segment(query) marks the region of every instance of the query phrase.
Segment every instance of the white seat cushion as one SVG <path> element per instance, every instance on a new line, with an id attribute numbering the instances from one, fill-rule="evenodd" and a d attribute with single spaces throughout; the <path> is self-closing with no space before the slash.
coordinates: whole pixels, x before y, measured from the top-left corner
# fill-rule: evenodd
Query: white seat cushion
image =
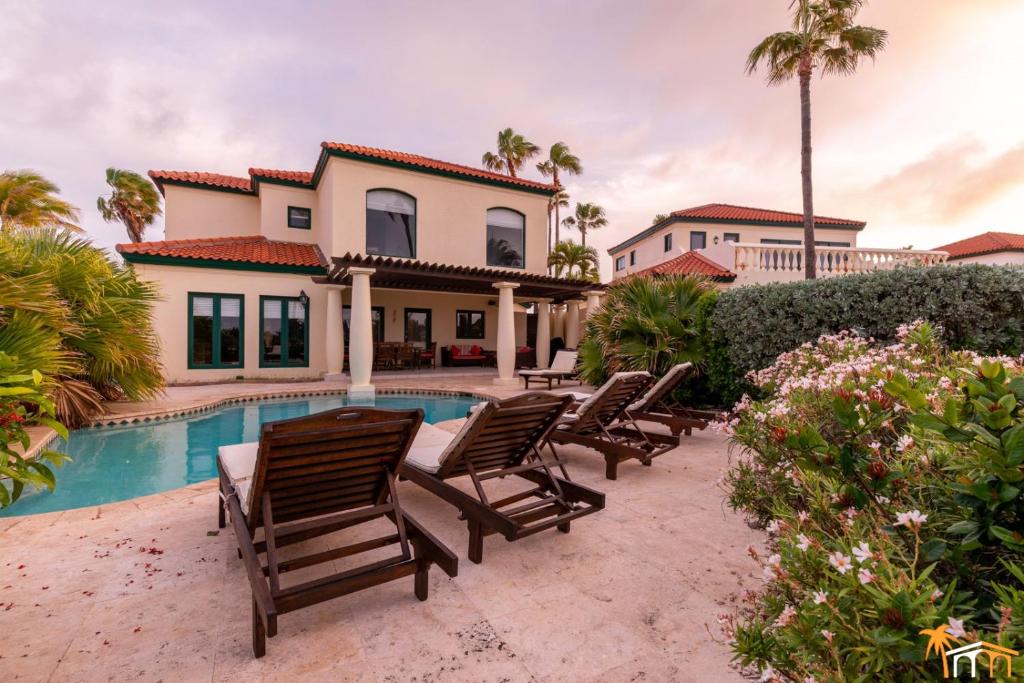
<path id="1" fill-rule="evenodd" d="M 550 366 L 550 370 L 559 372 L 570 373 L 574 372 L 578 357 L 578 353 L 570 351 L 560 350 L 556 352 L 555 357 L 552 361 Z"/>
<path id="2" fill-rule="evenodd" d="M 218 458 L 224 473 L 235 487 L 243 513 L 247 515 L 250 508 L 250 500 L 252 481 L 255 471 L 259 445 L 258 441 L 241 444 L 222 446 L 218 450 Z"/>
<path id="3" fill-rule="evenodd" d="M 591 394 L 581 392 L 571 391 L 569 392 L 560 393 L 557 395 L 568 395 L 572 397 L 575 401 L 580 402 L 585 401 L 590 398 Z"/>
<path id="4" fill-rule="evenodd" d="M 407 463 L 429 473 L 436 473 L 440 467 L 442 454 L 454 439 L 456 435 L 427 423 L 422 423 L 415 437 L 406 458 Z"/>

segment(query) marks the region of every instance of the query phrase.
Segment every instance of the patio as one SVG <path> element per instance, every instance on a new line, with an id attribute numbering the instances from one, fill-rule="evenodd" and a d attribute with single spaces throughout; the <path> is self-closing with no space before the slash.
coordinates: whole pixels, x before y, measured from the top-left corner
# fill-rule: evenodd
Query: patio
<path id="1" fill-rule="evenodd" d="M 230 680 L 281 679 L 384 681 L 661 680 L 741 681 L 724 643 L 717 642 L 716 614 L 725 611 L 737 592 L 760 581 L 744 549 L 764 537 L 724 508 L 716 482 L 728 465 L 727 448 L 723 437 L 707 430 L 686 438 L 682 447 L 658 459 L 652 468 L 624 465 L 616 482 L 605 480 L 603 459 L 581 447 L 566 446 L 575 479 L 607 493 L 606 509 L 573 525 L 572 534 L 544 533 L 510 544 L 497 537 L 488 537 L 483 565 L 466 560 L 466 529 L 450 506 L 407 481 L 401 484 L 402 504 L 461 558 L 458 578 L 432 571 L 429 600 L 420 604 L 412 595 L 412 580 L 395 582 L 285 616 L 263 659 L 252 659 L 249 586 L 229 528 L 217 533 L 214 481 L 113 505 L 0 520 L 0 540 L 9 550 L 0 571 L 0 608 L 17 629 L 7 629 L 0 670 L 5 679 L 71 681 L 122 679 Z M 445 377 L 416 372 L 416 383 L 390 373 L 377 375 L 377 387 L 475 391 L 508 396 L 519 390 L 492 385 L 492 374 L 464 371 Z M 329 385 L 313 382 L 302 384 L 246 384 L 172 388 L 164 405 L 199 405 L 234 395 L 324 389 Z M 142 406 L 122 406 L 121 415 L 138 414 Z"/>

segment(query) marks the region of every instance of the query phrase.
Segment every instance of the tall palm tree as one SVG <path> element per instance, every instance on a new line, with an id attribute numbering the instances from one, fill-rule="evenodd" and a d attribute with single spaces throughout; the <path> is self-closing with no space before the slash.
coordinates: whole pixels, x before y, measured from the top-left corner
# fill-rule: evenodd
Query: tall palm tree
<path id="1" fill-rule="evenodd" d="M 598 271 L 598 255 L 596 249 L 569 241 L 556 243 L 549 257 L 548 262 L 549 267 L 553 268 L 555 276 L 591 280 L 596 280 Z"/>
<path id="2" fill-rule="evenodd" d="M 497 153 L 485 152 L 482 158 L 482 162 L 486 169 L 516 177 L 524 162 L 539 153 L 540 147 L 527 140 L 523 135 L 516 133 L 511 127 L 498 132 L 497 139 Z"/>
<path id="3" fill-rule="evenodd" d="M 574 216 L 569 216 L 561 222 L 568 227 L 573 227 L 580 231 L 582 245 L 586 247 L 586 239 L 588 232 L 601 228 L 606 226 L 608 222 L 603 208 L 595 204 L 589 203 L 577 203 Z"/>
<path id="4" fill-rule="evenodd" d="M 538 170 L 544 177 L 552 176 L 554 185 L 560 186 L 559 172 L 575 175 L 581 174 L 583 170 L 579 158 L 571 153 L 565 142 L 556 142 L 550 147 L 548 159 L 536 165 Z M 555 244 L 560 241 L 559 231 L 560 217 L 559 207 L 555 205 Z"/>
<path id="5" fill-rule="evenodd" d="M 853 24 L 855 16 L 867 0 L 792 0 L 789 8 L 793 11 L 792 30 L 772 34 L 755 46 L 747 58 L 746 67 L 748 74 L 754 73 L 761 64 L 765 65 L 768 84 L 778 85 L 798 76 L 801 105 L 801 168 L 804 222 L 804 243 L 805 277 L 813 280 L 816 276 L 813 210 L 810 83 L 815 68 L 823 75 L 846 75 L 854 73 L 861 59 L 867 57 L 874 59 L 885 47 L 888 35 L 885 30 Z"/>
<path id="6" fill-rule="evenodd" d="M 554 226 L 555 243 L 559 242 L 558 223 L 557 216 L 560 208 L 568 208 L 569 204 L 569 194 L 563 190 L 560 190 L 549 198 L 548 207 L 548 223 L 547 246 L 547 253 L 550 255 L 552 251 L 552 215 L 555 214 L 556 218 Z"/>
<path id="7" fill-rule="evenodd" d="M 131 171 L 113 168 L 107 168 L 106 173 L 106 182 L 112 189 L 109 198 L 99 197 L 97 201 L 97 208 L 106 222 L 119 221 L 124 224 L 130 240 L 136 243 L 142 241 L 145 227 L 152 224 L 157 216 L 161 215 L 160 196 L 153 183 L 143 176 Z"/>
<path id="8" fill-rule="evenodd" d="M 59 189 L 56 185 L 39 174 L 30 170 L 9 170 L 0 174 L 0 231 L 8 232 L 16 228 L 37 228 L 54 227 L 82 231 L 76 222 L 80 211 L 71 204 L 58 197 Z"/>

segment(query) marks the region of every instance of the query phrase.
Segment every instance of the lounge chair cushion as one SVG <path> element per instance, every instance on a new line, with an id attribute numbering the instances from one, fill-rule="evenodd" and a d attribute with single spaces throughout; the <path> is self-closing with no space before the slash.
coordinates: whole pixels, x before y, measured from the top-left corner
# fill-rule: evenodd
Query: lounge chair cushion
<path id="1" fill-rule="evenodd" d="M 549 369 L 553 371 L 568 373 L 574 373 L 578 358 L 578 353 L 573 351 L 560 350 L 557 351 Z"/>
<path id="2" fill-rule="evenodd" d="M 258 441 L 240 444 L 223 446 L 219 447 L 218 452 L 219 459 L 224 472 L 237 491 L 243 514 L 247 514 L 250 507 L 250 492 L 255 471 L 259 445 Z"/>
<path id="3" fill-rule="evenodd" d="M 406 459 L 407 463 L 429 473 L 433 474 L 440 470 L 449 455 L 459 450 L 482 412 L 479 408 L 488 402 L 482 402 L 472 408 L 469 416 L 458 433 L 454 435 L 424 422 L 414 440 Z"/>
<path id="4" fill-rule="evenodd" d="M 565 428 L 585 417 L 599 402 L 604 395 L 616 382 L 624 380 L 631 377 L 650 374 L 643 371 L 638 371 L 634 372 L 617 372 L 592 394 L 588 397 L 572 412 L 566 412 L 563 416 L 563 421 L 559 428 Z"/>
<path id="5" fill-rule="evenodd" d="M 632 412 L 642 412 L 647 410 L 652 407 L 653 399 L 661 396 L 671 385 L 670 391 L 674 389 L 676 384 L 688 373 L 693 364 L 688 362 L 675 365 L 642 396 L 635 402 L 629 406 L 628 410 Z"/>

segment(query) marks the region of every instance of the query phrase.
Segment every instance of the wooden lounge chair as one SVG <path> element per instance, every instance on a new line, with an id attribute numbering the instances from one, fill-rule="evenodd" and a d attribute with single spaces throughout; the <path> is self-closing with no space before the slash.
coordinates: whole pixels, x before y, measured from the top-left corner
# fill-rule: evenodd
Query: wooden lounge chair
<path id="1" fill-rule="evenodd" d="M 564 467 L 564 463 L 541 456 L 540 447 L 571 401 L 570 397 L 538 392 L 532 392 L 501 401 L 484 403 L 474 409 L 459 433 L 455 435 L 425 424 L 400 471 L 401 475 L 428 490 L 459 509 L 469 528 L 469 560 L 481 563 L 484 536 L 497 533 L 512 541 L 555 527 L 567 534 L 571 521 L 602 509 L 605 501 L 604 494 L 553 474 L 552 467 Z M 495 500 L 489 497 L 483 486 L 489 479 L 514 475 L 529 483 L 529 488 Z M 468 475 L 476 493 L 475 497 L 450 484 L 447 480 Z"/>
<path id="2" fill-rule="evenodd" d="M 627 408 L 628 413 L 634 420 L 659 423 L 668 426 L 675 437 L 684 432 L 688 437 L 694 428 L 702 430 L 706 428 L 708 413 L 689 409 L 678 405 L 672 399 L 672 394 L 692 375 L 694 368 L 692 363 L 686 362 L 674 366 L 641 397 Z M 576 392 L 569 392 L 579 403 L 585 401 L 589 395 Z"/>
<path id="3" fill-rule="evenodd" d="M 217 461 L 222 501 L 218 526 L 225 527 L 225 509 L 229 514 L 252 590 L 253 652 L 257 658 L 265 655 L 265 638 L 276 636 L 279 615 L 412 574 L 416 598 L 428 599 L 428 571 L 432 562 L 453 578 L 457 573 L 457 557 L 401 508 L 395 485 L 395 475 L 424 417 L 421 409 L 398 411 L 348 407 L 298 418 L 263 424 L 259 442 L 220 447 Z M 278 554 L 282 547 L 386 517 L 394 526 L 393 534 L 285 560 Z M 322 578 L 285 587 L 280 584 L 283 573 L 387 547 L 397 544 L 396 555 Z M 256 538 L 262 528 L 262 541 Z"/>
<path id="4" fill-rule="evenodd" d="M 606 461 L 606 478 L 616 480 L 619 462 L 635 458 L 645 465 L 650 467 L 652 459 L 674 448 L 679 445 L 679 437 L 643 431 L 629 414 L 628 409 L 649 387 L 653 379 L 648 372 L 621 372 L 615 374 L 592 395 L 582 402 L 574 412 L 565 414 L 563 422 L 549 433 L 549 442 L 553 452 L 555 443 L 571 443 L 586 446 L 602 453 Z"/>
<path id="5" fill-rule="evenodd" d="M 524 387 L 528 389 L 531 380 L 535 382 L 546 382 L 549 391 L 552 387 L 553 380 L 557 380 L 560 386 L 563 379 L 574 379 L 576 375 L 576 366 L 578 355 L 576 351 L 558 350 L 549 369 L 531 370 L 519 370 L 519 376 L 524 380 Z"/>

